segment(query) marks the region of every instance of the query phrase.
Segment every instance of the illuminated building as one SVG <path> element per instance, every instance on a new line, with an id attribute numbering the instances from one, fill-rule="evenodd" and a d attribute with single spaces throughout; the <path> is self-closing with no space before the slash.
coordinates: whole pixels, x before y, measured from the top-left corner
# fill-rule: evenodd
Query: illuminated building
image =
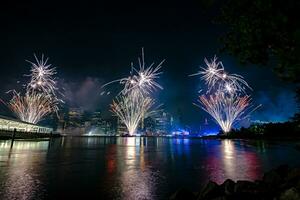
<path id="1" fill-rule="evenodd" d="M 93 126 L 97 126 L 101 125 L 102 118 L 101 116 L 101 112 L 99 111 L 95 111 L 97 112 L 93 112 L 90 119 L 92 127 Z"/>
<path id="2" fill-rule="evenodd" d="M 95 112 L 93 112 L 89 117 L 85 119 L 85 124 L 89 123 L 89 126 L 85 126 L 86 130 L 85 132 L 89 135 L 101 135 L 105 136 L 108 135 L 116 135 L 116 120 L 118 119 L 113 118 L 109 118 L 103 119 L 101 115 L 101 112 L 97 111 Z"/>
<path id="3" fill-rule="evenodd" d="M 51 133 L 53 130 L 54 129 L 29 123 L 21 121 L 16 119 L 10 118 L 4 116 L 0 116 L 0 131 L 14 131 L 15 128 L 17 130 L 15 131 L 23 132 L 27 132 L 46 133 Z"/>
<path id="4" fill-rule="evenodd" d="M 60 111 L 58 119 L 57 132 L 60 132 L 61 133 L 65 130 L 66 126 L 65 113 L 61 112 Z"/>
<path id="5" fill-rule="evenodd" d="M 163 112 L 157 117 L 156 118 L 156 132 L 159 134 L 169 134 L 171 132 L 173 125 L 173 121 L 174 121 L 172 116 L 169 114 L 165 112 Z"/>
<path id="6" fill-rule="evenodd" d="M 70 108 L 68 114 L 69 119 L 68 122 L 68 126 L 75 127 L 83 127 L 84 125 L 84 123 L 82 119 L 83 119 L 83 110 L 80 108 Z"/>
<path id="7" fill-rule="evenodd" d="M 128 131 L 125 125 L 118 119 L 117 120 L 117 134 L 119 135 L 123 135 L 128 134 Z"/>

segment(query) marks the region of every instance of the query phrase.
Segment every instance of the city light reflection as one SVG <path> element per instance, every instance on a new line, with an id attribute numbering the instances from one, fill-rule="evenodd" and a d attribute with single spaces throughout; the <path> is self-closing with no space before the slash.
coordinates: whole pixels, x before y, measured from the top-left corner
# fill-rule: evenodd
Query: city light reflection
<path id="1" fill-rule="evenodd" d="M 0 176 L 6 181 L 2 183 L 0 179 L 1 188 L 0 193 L 0 199 L 41 199 L 43 196 L 44 186 L 40 180 L 40 176 L 42 171 L 42 166 L 38 163 L 44 163 L 46 158 L 46 154 L 48 146 L 48 141 L 33 142 L 23 141 L 15 141 L 13 147 L 11 148 L 11 141 L 5 141 L 0 143 L 0 163 L 3 163 L 3 165 L 8 167 L 7 170 L 0 172 Z M 40 151 L 44 151 L 45 153 L 40 153 Z M 34 153 L 38 151 L 39 153 Z"/>
<path id="2" fill-rule="evenodd" d="M 235 151 L 235 147 L 232 141 L 230 140 L 225 140 L 223 143 L 223 154 L 222 159 L 223 157 L 223 162 L 225 173 L 227 177 L 233 177 L 235 173 L 235 165 L 237 164 L 236 162 Z"/>
<path id="3" fill-rule="evenodd" d="M 289 145 L 281 145 L 280 153 L 275 147 L 273 143 L 239 140 L 215 140 L 159 138 L 145 137 L 124 137 L 112 138 L 94 137 L 93 140 L 81 137 L 66 137 L 64 138 L 54 138 L 49 141 L 16 141 L 11 149 L 10 141 L 0 141 L 0 199 L 44 199 L 45 195 L 48 199 L 56 199 L 62 196 L 76 196 L 80 194 L 89 195 L 99 195 L 105 199 L 165 199 L 172 192 L 182 186 L 189 188 L 196 191 L 203 184 L 209 180 L 215 181 L 220 184 L 227 179 L 238 180 L 252 180 L 260 179 L 263 172 L 271 168 L 270 161 L 274 160 L 279 164 L 292 162 L 300 153 Z"/>
<path id="4" fill-rule="evenodd" d="M 124 199 L 153 199 L 155 178 L 152 174 L 151 169 L 145 167 L 144 152 L 140 152 L 142 151 L 139 144 L 140 138 L 127 138 L 126 142 L 128 146 L 126 147 L 125 154 L 125 166 L 126 170 L 123 170 L 121 177 L 121 182 L 123 195 Z M 136 170 L 140 168 L 143 170 Z M 135 144 L 137 146 L 131 146 Z"/>
<path id="5" fill-rule="evenodd" d="M 253 180 L 260 179 L 262 175 L 263 171 L 261 165 L 261 161 L 257 153 L 256 153 L 250 149 L 246 149 L 245 143 L 241 141 L 222 140 L 218 149 L 215 145 L 212 149 L 209 149 L 209 155 L 206 162 L 206 170 L 208 173 L 208 178 L 218 183 L 221 183 L 227 179 L 240 180 Z"/>
<path id="6" fill-rule="evenodd" d="M 144 138 L 136 137 L 130 137 L 126 138 L 119 138 L 117 142 L 120 145 L 116 146 L 112 146 L 111 148 L 118 148 L 116 149 L 109 149 L 109 152 L 115 156 L 107 156 L 107 170 L 111 175 L 106 178 L 110 179 L 113 177 L 118 186 L 114 185 L 110 185 L 111 188 L 119 188 L 121 189 L 113 192 L 117 195 L 112 198 L 131 199 L 154 199 L 154 193 L 156 182 L 156 178 L 155 174 L 146 162 L 144 148 Z M 121 174 L 117 176 L 116 174 Z"/>

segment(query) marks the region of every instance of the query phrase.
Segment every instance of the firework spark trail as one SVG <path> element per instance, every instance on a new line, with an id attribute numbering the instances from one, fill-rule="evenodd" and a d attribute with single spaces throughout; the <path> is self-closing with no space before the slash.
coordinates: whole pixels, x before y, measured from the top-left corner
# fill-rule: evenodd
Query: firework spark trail
<path id="1" fill-rule="evenodd" d="M 35 59 L 36 63 L 30 61 L 26 61 L 30 63 L 31 63 L 31 74 L 29 75 L 31 79 L 27 86 L 26 91 L 26 93 L 30 93 L 34 92 L 43 93 L 53 102 L 53 105 L 56 105 L 54 111 L 57 113 L 59 109 L 57 105 L 59 104 L 57 103 L 64 103 L 64 101 L 58 97 L 58 95 L 63 96 L 63 94 L 59 92 L 57 87 L 56 85 L 57 83 L 55 75 L 57 74 L 56 69 L 55 67 L 52 67 L 52 64 L 47 64 L 49 58 L 44 59 L 44 55 L 42 53 L 41 59 L 38 59 L 36 55 L 34 54 Z"/>
<path id="2" fill-rule="evenodd" d="M 228 74 L 225 70 L 222 62 L 221 61 L 217 61 L 217 57 L 215 56 L 210 62 L 206 59 L 204 60 L 207 68 L 201 67 L 202 70 L 196 73 L 189 76 L 193 76 L 200 75 L 202 80 L 204 80 L 208 88 L 207 93 L 209 93 L 214 90 L 223 90 L 230 93 L 237 92 L 242 92 L 246 94 L 246 88 L 251 89 L 251 88 L 241 75 L 235 74 Z"/>
<path id="3" fill-rule="evenodd" d="M 237 96 L 235 97 L 231 96 L 227 96 L 227 97 L 220 93 L 220 94 L 205 96 L 207 95 L 201 95 L 199 101 L 202 105 L 202 109 L 204 110 L 212 116 L 217 122 L 220 126 L 222 130 L 226 133 L 230 131 L 233 124 L 236 120 L 240 120 L 245 111 L 246 107 L 249 106 L 251 100 L 249 96 L 243 96 L 241 97 Z"/>
<path id="4" fill-rule="evenodd" d="M 37 124 L 42 118 L 58 109 L 57 106 L 57 102 L 55 102 L 48 96 L 43 93 L 32 92 L 28 92 L 23 96 L 21 96 L 19 92 L 18 94 L 16 91 L 12 91 L 13 93 L 13 98 L 8 102 L 8 106 L 15 115 L 21 120 L 30 123 Z"/>
<path id="5" fill-rule="evenodd" d="M 251 107 L 251 100 L 250 96 L 246 94 L 246 88 L 251 89 L 247 82 L 245 81 L 243 77 L 237 74 L 230 74 L 226 73 L 223 64 L 215 58 L 210 62 L 205 58 L 206 68 L 200 68 L 203 70 L 191 75 L 191 76 L 200 75 L 202 80 L 204 80 L 207 87 L 206 93 L 200 96 L 198 101 L 200 102 L 202 109 L 212 116 L 222 129 L 224 133 L 228 133 L 231 129 L 235 122 L 249 116 L 249 115 L 244 116 L 247 111 L 247 107 Z M 250 111 L 252 112 L 258 108 L 259 106 Z"/>
<path id="6" fill-rule="evenodd" d="M 7 92 L 12 94 L 12 99 L 6 104 L 8 107 L 20 120 L 31 123 L 36 124 L 40 121 L 46 116 L 54 112 L 58 115 L 59 108 L 59 104 L 64 102 L 58 98 L 56 93 L 58 90 L 54 76 L 56 72 L 55 68 L 51 68 L 51 64 L 47 64 L 48 58 L 44 59 L 44 55 L 40 60 L 34 55 L 36 63 L 30 62 L 32 66 L 31 67 L 31 74 L 25 76 L 30 76 L 30 80 L 27 85 L 26 90 L 24 96 L 14 90 Z"/>
<path id="7" fill-rule="evenodd" d="M 224 71 L 224 68 L 222 62 L 217 62 L 217 57 L 213 57 L 215 58 L 209 62 L 206 58 L 204 59 L 205 63 L 207 66 L 206 68 L 202 67 L 201 68 L 202 70 L 194 74 L 189 75 L 192 76 L 194 76 L 201 75 L 201 79 L 205 81 L 208 87 L 209 88 L 213 88 L 211 87 L 215 86 L 216 82 L 220 80 L 220 76 L 221 78 Z"/>
<path id="8" fill-rule="evenodd" d="M 138 126 L 141 120 L 154 114 L 156 111 L 152 109 L 155 103 L 156 102 L 152 99 L 148 97 L 144 97 L 139 91 L 134 91 L 126 94 L 125 95 L 121 95 L 116 98 L 111 105 L 111 112 L 115 114 L 125 125 L 128 131 L 129 135 L 131 135 L 135 134 Z"/>
<path id="9" fill-rule="evenodd" d="M 158 88 L 163 90 L 163 87 L 156 82 L 162 72 L 160 72 L 164 60 L 157 65 L 153 63 L 147 67 L 144 58 L 144 51 L 142 48 L 142 54 L 141 58 L 138 58 L 138 69 L 131 64 L 130 76 L 109 82 L 101 87 L 104 87 L 113 83 L 118 82 L 123 86 L 123 88 L 111 105 L 111 110 L 121 121 L 126 126 L 128 131 L 130 135 L 134 135 L 140 122 L 143 129 L 143 120 L 148 117 L 154 114 L 158 111 L 156 107 L 154 110 L 153 105 L 155 104 L 154 100 L 150 98 L 150 94 Z"/>
<path id="10" fill-rule="evenodd" d="M 29 81 L 27 88 L 31 90 L 35 90 L 43 92 L 47 94 L 53 94 L 53 96 L 56 96 L 56 90 L 58 89 L 56 86 L 56 81 L 54 76 L 57 72 L 56 73 L 56 69 L 51 67 L 52 66 L 51 64 L 47 64 L 48 59 L 47 57 L 44 61 L 44 55 L 41 56 L 43 57 L 39 60 L 36 55 L 34 55 L 36 63 L 30 61 L 26 61 L 31 64 L 31 75 L 27 75 L 31 77 L 30 83 Z"/>
<path id="11" fill-rule="evenodd" d="M 252 89 L 244 79 L 244 77 L 237 74 L 228 74 L 224 73 L 222 76 L 223 85 L 226 86 L 223 89 L 229 92 L 241 92 L 245 94 L 246 94 L 246 90 L 247 88 L 251 90 L 253 90 Z"/>
<path id="12" fill-rule="evenodd" d="M 142 54 L 141 58 L 138 58 L 139 69 L 136 69 L 133 65 L 132 63 L 131 68 L 130 76 L 112 81 L 102 86 L 103 87 L 104 87 L 113 83 L 118 82 L 122 85 L 124 86 L 124 87 L 120 93 L 121 94 L 125 94 L 133 90 L 140 90 L 143 95 L 148 95 L 156 89 L 159 88 L 159 89 L 163 89 L 163 87 L 155 81 L 155 80 L 159 78 L 160 74 L 163 74 L 160 70 L 164 61 L 163 59 L 159 64 L 155 66 L 155 63 L 153 63 L 147 67 L 145 62 L 144 55 L 144 51 L 142 48 Z"/>

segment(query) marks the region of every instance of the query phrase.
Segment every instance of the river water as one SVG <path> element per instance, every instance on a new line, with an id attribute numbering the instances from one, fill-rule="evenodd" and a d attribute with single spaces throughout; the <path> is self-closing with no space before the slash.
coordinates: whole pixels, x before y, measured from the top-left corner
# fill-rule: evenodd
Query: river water
<path id="1" fill-rule="evenodd" d="M 221 183 L 228 178 L 236 180 L 253 180 L 260 179 L 265 171 L 283 164 L 288 164 L 292 166 L 300 166 L 300 152 L 295 148 L 296 142 L 272 141 L 219 140 L 183 139 L 159 138 L 146 138 L 132 137 L 128 138 L 114 137 L 65 137 L 53 139 L 49 141 L 16 141 L 11 149 L 10 141 L 0 141 L 0 199 L 82 199 L 88 199 L 95 196 L 99 199 L 166 199 L 175 191 L 182 187 L 189 188 L 193 191 L 197 191 L 206 181 L 211 180 Z"/>

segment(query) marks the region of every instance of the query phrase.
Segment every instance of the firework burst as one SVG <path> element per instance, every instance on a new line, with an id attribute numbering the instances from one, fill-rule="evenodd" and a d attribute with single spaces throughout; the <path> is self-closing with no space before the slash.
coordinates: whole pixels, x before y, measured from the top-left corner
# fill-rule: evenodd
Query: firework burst
<path id="1" fill-rule="evenodd" d="M 205 61 L 206 67 L 201 67 L 201 70 L 194 74 L 193 74 L 189 76 L 193 76 L 200 75 L 202 80 L 204 80 L 208 88 L 207 93 L 209 93 L 217 89 L 218 90 L 223 90 L 230 93 L 242 92 L 246 94 L 246 89 L 251 89 L 251 88 L 241 75 L 235 74 L 230 74 L 225 71 L 223 64 L 221 61 L 217 61 L 217 57 L 216 56 L 210 61 L 209 62 L 206 58 Z"/>
<path id="2" fill-rule="evenodd" d="M 8 106 L 13 113 L 21 120 L 30 123 L 37 124 L 42 118 L 51 113 L 56 111 L 58 109 L 57 104 L 57 102 L 53 101 L 50 96 L 46 95 L 43 93 L 32 92 L 28 92 L 23 96 L 16 92 L 17 91 L 12 91 L 13 95 L 13 98 L 8 102 Z"/>
<path id="3" fill-rule="evenodd" d="M 133 64 L 131 64 L 131 69 L 130 76 L 112 81 L 102 86 L 104 87 L 113 83 L 117 82 L 124 86 L 120 94 L 125 94 L 132 91 L 133 90 L 138 90 L 144 95 L 148 95 L 156 89 L 159 88 L 159 89 L 163 89 L 163 87 L 158 83 L 156 81 L 162 73 L 160 70 L 164 61 L 163 59 L 157 66 L 153 63 L 147 67 L 145 62 L 144 55 L 144 51 L 142 48 L 142 54 L 141 58 L 138 58 L 138 63 L 139 67 L 138 69 L 133 66 Z"/>
<path id="4" fill-rule="evenodd" d="M 146 118 L 152 115 L 156 112 L 153 108 L 155 101 L 152 99 L 148 97 L 143 96 L 140 92 L 136 91 L 135 91 L 122 95 L 118 96 L 113 102 L 111 105 L 111 112 L 115 114 L 121 121 L 123 123 L 124 123 L 128 131 L 129 135 L 134 135 L 136 132 L 139 124 L 143 118 Z"/>
<path id="5" fill-rule="evenodd" d="M 57 74 L 56 70 L 52 65 L 47 63 L 48 62 L 48 58 L 44 59 L 44 55 L 43 54 L 40 60 L 39 60 L 36 55 L 34 55 L 35 59 L 36 62 L 26 61 L 31 64 L 31 74 L 29 75 L 31 79 L 27 86 L 29 90 L 35 90 L 43 92 L 43 93 L 56 95 L 55 93 L 58 88 L 56 86 L 56 81 L 54 76 Z"/>
<path id="6" fill-rule="evenodd" d="M 57 114 L 59 110 L 59 104 L 64 102 L 57 97 L 56 93 L 58 89 L 56 86 L 55 76 L 56 72 L 55 68 L 51 68 L 51 64 L 47 64 L 48 58 L 44 59 L 43 54 L 40 60 L 34 55 L 36 63 L 30 62 L 32 66 L 30 71 L 31 71 L 30 77 L 30 81 L 27 85 L 26 90 L 24 96 L 14 90 L 7 92 L 12 94 L 12 99 L 7 103 L 5 103 L 8 107 L 20 120 L 31 123 L 36 124 L 40 121 L 46 116 L 54 112 Z"/>
<path id="7" fill-rule="evenodd" d="M 224 96 L 224 94 L 220 93 L 218 94 L 206 96 L 207 95 L 201 95 L 199 101 L 201 104 L 202 109 L 204 110 L 212 116 L 220 126 L 222 130 L 226 133 L 230 131 L 232 126 L 235 121 L 240 120 L 244 113 L 246 109 L 249 105 L 251 100 L 249 96 L 241 96 L 243 97 L 235 96 L 237 97 L 229 96 Z M 246 116 L 242 117 L 245 118 Z"/>
<path id="8" fill-rule="evenodd" d="M 137 132 L 136 131 L 139 124 L 141 123 L 141 127 L 143 130 L 144 119 L 150 116 L 155 114 L 158 110 L 153 108 L 155 101 L 150 97 L 151 93 L 157 89 L 163 89 L 163 87 L 156 82 L 162 72 L 160 70 L 165 60 L 161 61 L 157 66 L 153 63 L 147 67 L 145 61 L 143 48 L 141 58 L 138 58 L 138 68 L 136 68 L 131 64 L 130 76 L 113 81 L 106 84 L 103 87 L 113 83 L 118 82 L 124 87 L 111 105 L 111 112 L 115 114 L 126 127 L 130 136 Z"/>
<path id="9" fill-rule="evenodd" d="M 207 67 L 196 73 L 190 76 L 201 75 L 201 80 L 204 80 L 207 86 L 207 90 L 204 94 L 199 97 L 200 107 L 205 111 L 212 116 L 222 129 L 224 133 L 228 133 L 231 129 L 235 122 L 244 118 L 250 115 L 246 115 L 246 113 L 251 104 L 251 100 L 250 96 L 246 94 L 246 88 L 251 89 L 247 82 L 245 81 L 243 77 L 237 74 L 230 74 L 226 73 L 223 64 L 215 57 L 209 62 L 206 58 L 205 61 Z M 255 107 L 251 112 L 258 108 L 259 107 Z"/>

